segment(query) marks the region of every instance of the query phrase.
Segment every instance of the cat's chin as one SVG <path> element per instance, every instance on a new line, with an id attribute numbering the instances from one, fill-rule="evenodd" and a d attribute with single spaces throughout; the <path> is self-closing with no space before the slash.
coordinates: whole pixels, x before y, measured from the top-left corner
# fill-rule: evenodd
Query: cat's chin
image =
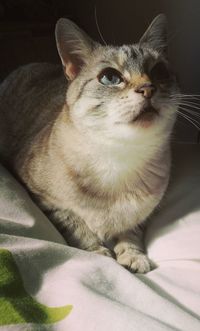
<path id="1" fill-rule="evenodd" d="M 144 107 L 140 112 L 130 123 L 131 124 L 135 124 L 139 125 L 143 127 L 148 127 L 153 124 L 153 123 L 155 120 L 159 115 L 159 111 L 152 106 L 147 106 L 149 107 Z"/>
<path id="2" fill-rule="evenodd" d="M 122 122 L 118 122 L 117 124 L 128 125 L 126 126 L 133 127 L 142 127 L 147 128 L 153 125 L 158 118 L 159 116 L 159 112 L 152 107 L 152 109 L 141 111 L 137 116 L 130 120 Z"/>
<path id="3" fill-rule="evenodd" d="M 147 128 L 153 124 L 158 117 L 159 115 L 159 111 L 152 107 L 149 107 L 149 108 L 141 112 L 132 122 L 132 124 L 136 124 L 142 127 L 143 127 Z"/>
<path id="4" fill-rule="evenodd" d="M 159 111 L 152 106 L 151 105 L 147 105 L 149 106 L 144 107 L 139 110 L 138 114 L 133 117 L 123 121 L 117 122 L 117 124 L 119 124 L 131 126 L 150 127 L 148 126 L 152 125 L 159 116 Z"/>

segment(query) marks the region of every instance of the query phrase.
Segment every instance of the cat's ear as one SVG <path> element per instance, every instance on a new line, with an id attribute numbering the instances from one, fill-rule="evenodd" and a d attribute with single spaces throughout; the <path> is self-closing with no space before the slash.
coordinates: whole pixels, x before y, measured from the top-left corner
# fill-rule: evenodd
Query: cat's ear
<path id="1" fill-rule="evenodd" d="M 167 19 L 165 15 L 163 14 L 158 14 L 160 15 L 156 16 L 140 40 L 139 44 L 148 44 L 151 48 L 155 49 L 161 53 L 167 53 L 168 32 L 167 25 Z"/>
<path id="2" fill-rule="evenodd" d="M 84 63 L 85 63 L 89 55 L 93 49 L 95 44 L 85 32 L 81 30 L 78 26 L 71 21 L 64 18 L 58 20 L 56 26 L 55 33 L 58 52 L 60 56 L 64 69 L 66 75 L 71 81 L 76 77 Z"/>

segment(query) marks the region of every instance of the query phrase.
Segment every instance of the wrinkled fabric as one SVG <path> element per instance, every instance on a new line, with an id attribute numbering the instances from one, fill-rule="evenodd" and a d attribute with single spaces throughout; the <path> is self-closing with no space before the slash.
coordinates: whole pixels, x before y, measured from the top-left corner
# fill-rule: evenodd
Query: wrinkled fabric
<path id="1" fill-rule="evenodd" d="M 200 145 L 178 145 L 174 147 L 171 179 L 169 188 L 161 204 L 148 221 L 145 239 L 146 247 L 150 258 L 157 264 L 157 268 L 145 275 L 134 275 L 122 267 L 114 260 L 110 258 L 83 251 L 67 246 L 63 238 L 45 216 L 32 201 L 25 189 L 2 167 L 0 167 L 0 330 L 16 331 L 21 330 L 90 331 L 168 331 L 176 330 L 187 331 L 200 331 Z"/>

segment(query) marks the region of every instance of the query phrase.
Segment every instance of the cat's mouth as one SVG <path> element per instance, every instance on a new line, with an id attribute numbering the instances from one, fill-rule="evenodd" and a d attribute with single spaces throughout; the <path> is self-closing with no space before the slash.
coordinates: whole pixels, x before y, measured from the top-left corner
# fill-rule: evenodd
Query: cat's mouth
<path id="1" fill-rule="evenodd" d="M 130 125 L 137 124 L 144 127 L 148 127 L 149 126 L 154 122 L 155 118 L 159 116 L 159 110 L 155 108 L 150 104 L 149 104 L 142 107 L 141 108 L 136 115 L 134 114 L 128 114 L 126 121 L 117 121 L 116 124 L 128 124 Z"/>
<path id="2" fill-rule="evenodd" d="M 159 114 L 158 110 L 153 107 L 152 105 L 148 105 L 148 106 L 143 107 L 139 113 L 132 121 L 133 122 L 139 122 L 137 121 L 146 122 L 151 122 L 155 117 L 159 115 Z"/>

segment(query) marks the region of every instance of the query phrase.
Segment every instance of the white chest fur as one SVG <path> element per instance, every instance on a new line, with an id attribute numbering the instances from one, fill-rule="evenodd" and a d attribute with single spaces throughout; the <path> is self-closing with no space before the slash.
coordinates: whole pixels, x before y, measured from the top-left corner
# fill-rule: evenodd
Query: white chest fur
<path id="1" fill-rule="evenodd" d="M 135 146 L 132 144 L 116 144 L 109 146 L 91 144 L 91 145 L 84 143 L 83 138 L 79 139 L 75 136 L 65 135 L 66 128 L 60 139 L 53 139 L 52 154 L 48 153 L 44 159 L 44 153 L 41 153 L 41 162 L 45 164 L 45 176 L 41 178 L 41 173 L 40 169 L 33 166 L 33 170 L 38 172 L 39 183 L 44 180 L 42 186 L 45 190 L 45 196 L 43 195 L 43 204 L 49 206 L 63 210 L 71 210 L 85 221 L 89 228 L 103 240 L 107 240 L 122 232 L 131 230 L 138 224 L 145 220 L 159 202 L 166 188 L 169 174 L 169 154 L 165 144 L 161 142 L 161 136 L 156 141 L 150 138 L 140 142 L 135 141 Z M 57 142 L 63 140 L 63 151 Z M 62 131 L 59 126 L 58 134 L 60 135 Z M 74 143 L 69 145 L 69 141 Z"/>
<path id="2" fill-rule="evenodd" d="M 120 233 L 132 230 L 137 225 L 144 221 L 158 204 L 164 193 L 168 182 L 169 170 L 169 161 L 168 154 L 159 152 L 152 157 L 148 157 L 148 153 L 144 154 L 134 162 L 133 155 L 127 155 L 126 161 L 117 154 L 118 160 L 104 157 L 101 164 L 102 159 L 90 168 L 89 175 L 85 174 L 83 182 L 87 184 L 87 188 L 83 194 L 77 190 L 78 198 L 73 205 L 73 210 L 84 219 L 90 229 L 97 234 L 100 239 L 104 241 L 111 239 Z"/>

